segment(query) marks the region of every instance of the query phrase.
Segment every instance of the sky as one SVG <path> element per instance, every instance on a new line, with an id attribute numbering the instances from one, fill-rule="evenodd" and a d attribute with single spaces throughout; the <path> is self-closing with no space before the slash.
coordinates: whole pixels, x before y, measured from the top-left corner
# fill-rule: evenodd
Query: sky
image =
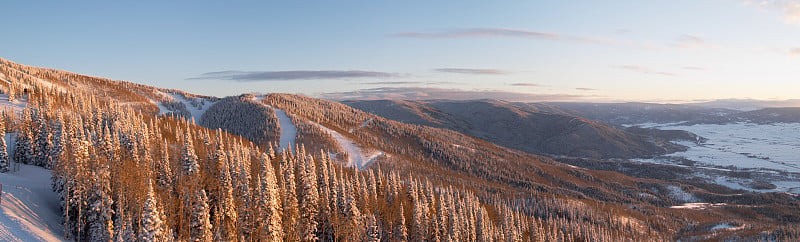
<path id="1" fill-rule="evenodd" d="M 0 41 L 0 57 L 22 64 L 45 67 L 215 96 L 224 96 L 256 92 L 287 92 L 333 99 L 364 98 L 493 98 L 520 101 L 614 101 L 693 102 L 720 99 L 760 99 L 769 100 L 800 99 L 800 1 L 709 0 L 531 1 L 291 1 L 36 1 L 10 0 L 0 2 L 2 30 Z"/>

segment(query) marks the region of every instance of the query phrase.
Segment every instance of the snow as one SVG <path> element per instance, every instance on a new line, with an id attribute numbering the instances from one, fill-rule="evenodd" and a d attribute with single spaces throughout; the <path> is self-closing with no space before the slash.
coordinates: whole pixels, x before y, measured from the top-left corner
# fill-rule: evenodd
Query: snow
<path id="1" fill-rule="evenodd" d="M 669 192 L 668 196 L 672 199 L 677 201 L 686 202 L 695 202 L 699 200 L 693 195 L 687 192 L 683 191 L 682 187 L 671 185 L 669 187 L 668 185 Z"/>
<path id="2" fill-rule="evenodd" d="M 294 146 L 297 133 L 297 129 L 293 122 L 288 116 L 285 111 L 281 110 L 282 109 L 273 108 L 279 121 L 280 132 L 279 151 L 281 151 L 287 148 Z"/>
<path id="3" fill-rule="evenodd" d="M 179 101 L 183 103 L 186 108 L 190 113 L 193 119 L 199 121 L 202 116 L 215 102 L 212 102 L 208 100 L 204 100 L 203 105 L 199 108 L 192 105 L 191 100 L 188 100 L 182 96 L 177 94 L 170 93 L 168 94 L 174 98 L 174 99 Z"/>
<path id="4" fill-rule="evenodd" d="M 191 117 L 186 117 L 193 120 L 199 121 L 202 116 L 215 102 L 205 99 L 201 107 L 196 107 L 190 102 L 195 99 L 204 99 L 202 98 L 185 98 L 179 94 L 173 93 L 165 93 L 160 91 L 156 91 L 156 94 L 164 97 L 167 99 L 174 101 L 178 101 L 182 103 L 190 113 Z M 158 106 L 159 110 L 159 115 L 169 113 L 174 111 L 169 109 L 158 102 L 150 101 L 154 103 Z"/>
<path id="5" fill-rule="evenodd" d="M 347 166 L 355 167 L 359 169 L 362 169 L 379 157 L 385 155 L 385 153 L 381 151 L 363 152 L 361 148 L 354 142 L 348 138 L 337 132 L 322 125 L 315 123 L 313 123 L 330 134 L 334 138 L 341 148 L 345 150 L 348 155 L 348 161 L 344 164 Z"/>
<path id="6" fill-rule="evenodd" d="M 669 208 L 678 209 L 687 209 L 704 210 L 708 208 L 717 207 L 722 207 L 728 205 L 724 203 L 713 203 L 715 204 L 709 203 L 684 203 L 684 204 L 676 206 L 672 206 Z"/>
<path id="7" fill-rule="evenodd" d="M 263 103 L 264 95 L 256 95 L 253 97 L 253 101 L 264 106 L 264 107 L 273 109 L 278 119 L 279 123 L 280 131 L 279 144 L 278 151 L 283 151 L 283 150 L 294 146 L 296 142 L 297 130 L 296 126 L 288 116 L 284 110 L 279 109 L 275 108 L 270 105 Z"/>
<path id="8" fill-rule="evenodd" d="M 666 130 L 683 130 L 692 132 L 709 140 L 699 143 L 683 141 L 677 143 L 689 147 L 687 151 L 674 153 L 651 159 L 635 159 L 640 162 L 668 164 L 679 166 L 684 166 L 676 164 L 679 160 L 684 159 L 697 162 L 689 167 L 695 170 L 695 175 L 713 183 L 731 188 L 757 192 L 779 192 L 800 193 L 800 123 L 784 123 L 766 124 L 744 123 L 685 125 L 678 123 L 669 124 L 647 124 L 635 125 L 642 127 L 653 127 Z M 767 182 L 775 185 L 776 189 L 755 189 L 751 187 L 754 182 Z M 754 176 L 751 178 L 729 177 L 730 171 L 737 172 L 749 172 Z"/>
<path id="9" fill-rule="evenodd" d="M 684 130 L 691 132 L 708 139 L 707 142 L 699 144 L 691 142 L 680 142 L 680 144 L 689 146 L 689 150 L 672 154 L 669 156 L 684 157 L 688 159 L 716 166 L 734 166 L 740 168 L 748 168 L 757 169 L 764 168 L 792 172 L 800 172 L 800 123 L 755 124 L 749 123 L 722 124 L 712 124 L 685 126 L 670 126 L 661 128 Z"/>
<path id="10" fill-rule="evenodd" d="M 0 94 L 0 111 L 9 112 L 13 112 L 15 115 L 20 116 L 27 105 L 27 99 L 21 97 L 17 97 L 14 101 L 9 101 L 9 96 L 5 94 Z"/>
<path id="11" fill-rule="evenodd" d="M 0 183 L 2 183 L 2 194 L 0 198 L 0 240 L 5 241 L 63 241 L 63 228 L 58 195 L 51 190 L 50 182 L 51 172 L 44 168 L 28 165 L 20 165 L 20 171 L 5 173 L 0 173 Z"/>
<path id="12" fill-rule="evenodd" d="M 729 223 L 719 223 L 709 229 L 710 231 L 723 230 L 739 230 L 744 228 L 745 226 L 746 225 L 736 226 L 735 226 Z"/>

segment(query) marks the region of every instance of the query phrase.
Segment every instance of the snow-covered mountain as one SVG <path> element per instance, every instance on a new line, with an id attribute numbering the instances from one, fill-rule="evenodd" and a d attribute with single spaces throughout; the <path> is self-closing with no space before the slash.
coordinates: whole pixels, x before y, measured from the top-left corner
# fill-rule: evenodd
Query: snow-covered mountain
<path id="1" fill-rule="evenodd" d="M 53 194 L 40 187 L 44 169 L 26 166 L 18 172 L 0 174 L 0 183 L 19 184 L 39 197 L 23 199 L 20 190 L 7 191 L 20 202 L 1 201 L 3 212 L 59 204 L 60 211 L 40 210 L 24 219 L 50 232 L 32 232 L 12 227 L 26 222 L 1 223 L 7 240 L 110 240 L 177 241 L 315 240 L 462 241 L 595 239 L 607 241 L 742 238 L 781 238 L 798 235 L 799 228 L 787 224 L 798 223 L 797 196 L 713 190 L 706 186 L 656 178 L 640 178 L 609 171 L 588 169 L 564 164 L 543 155 L 519 151 L 449 129 L 398 122 L 353 108 L 341 103 L 290 94 L 245 95 L 218 98 L 23 65 L 0 59 L 0 72 L 8 83 L 0 89 L 9 99 L 7 107 L 25 107 L 2 116 L 5 132 L 18 136 L 13 152 L 0 152 L 0 167 L 17 162 L 51 169 Z M 679 206 L 688 203 L 706 203 L 710 206 Z M 724 224 L 739 229 L 711 229 Z M 22 177 L 38 182 L 23 182 Z"/>

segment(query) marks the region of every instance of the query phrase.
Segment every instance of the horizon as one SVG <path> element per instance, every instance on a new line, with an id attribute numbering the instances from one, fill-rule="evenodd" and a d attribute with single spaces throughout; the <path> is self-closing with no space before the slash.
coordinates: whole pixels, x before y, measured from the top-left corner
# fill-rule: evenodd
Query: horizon
<path id="1" fill-rule="evenodd" d="M 1 5 L 14 11 L 0 17 L 6 23 L 8 36 L 0 48 L 3 58 L 19 63 L 220 97 L 253 92 L 295 93 L 330 99 L 409 99 L 431 97 L 485 99 L 537 102 L 607 102 L 696 103 L 715 101 L 796 101 L 800 84 L 791 79 L 798 74 L 793 65 L 800 62 L 800 46 L 790 40 L 800 38 L 800 1 L 753 1 L 712 0 L 708 1 L 632 2 L 573 4 L 561 2 L 425 2 L 381 3 L 354 1 L 306 6 L 296 3 L 239 2 L 234 4 L 209 2 L 63 3 L 12 2 Z"/>

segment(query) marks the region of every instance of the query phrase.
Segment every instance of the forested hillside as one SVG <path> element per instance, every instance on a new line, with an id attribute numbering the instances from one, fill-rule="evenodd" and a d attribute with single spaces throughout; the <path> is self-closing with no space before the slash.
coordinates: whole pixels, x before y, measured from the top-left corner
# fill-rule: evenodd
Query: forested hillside
<path id="1" fill-rule="evenodd" d="M 542 104 L 514 103 L 496 100 L 451 101 L 447 100 L 413 101 L 391 100 L 355 100 L 343 102 L 358 109 L 391 119 L 412 124 L 424 125 L 454 130 L 504 146 L 532 153 L 597 158 L 622 158 L 647 157 L 674 152 L 684 148 L 661 139 L 632 133 L 595 121 L 570 114 L 553 106 Z"/>
<path id="2" fill-rule="evenodd" d="M 0 130 L 18 135 L 13 153 L 7 153 L 0 141 L 0 170 L 5 171 L 15 162 L 41 166 L 52 170 L 52 185 L 61 201 L 65 239 L 81 241 L 516 241 L 646 241 L 733 238 L 797 240 L 800 232 L 797 198 L 789 195 L 714 194 L 697 187 L 658 180 L 628 177 L 614 172 L 588 170 L 562 164 L 545 157 L 510 149 L 450 130 L 396 122 L 329 101 L 288 94 L 271 94 L 258 98 L 248 95 L 218 99 L 136 84 L 23 65 L 0 59 L 3 94 L 10 100 L 27 104 L 23 109 L 10 108 L 2 114 Z M 297 128 L 296 146 L 278 147 L 282 131 L 276 113 L 285 112 Z M 702 200 L 728 204 L 698 209 L 669 207 Z M 366 154 L 379 154 L 358 168 L 344 165 L 354 155 L 373 157 Z M 739 229 L 712 229 L 720 224 L 742 225 Z M 351 142 L 362 154 L 343 147 L 343 139 Z M 754 198 L 750 203 L 743 202 L 742 196 Z"/>

